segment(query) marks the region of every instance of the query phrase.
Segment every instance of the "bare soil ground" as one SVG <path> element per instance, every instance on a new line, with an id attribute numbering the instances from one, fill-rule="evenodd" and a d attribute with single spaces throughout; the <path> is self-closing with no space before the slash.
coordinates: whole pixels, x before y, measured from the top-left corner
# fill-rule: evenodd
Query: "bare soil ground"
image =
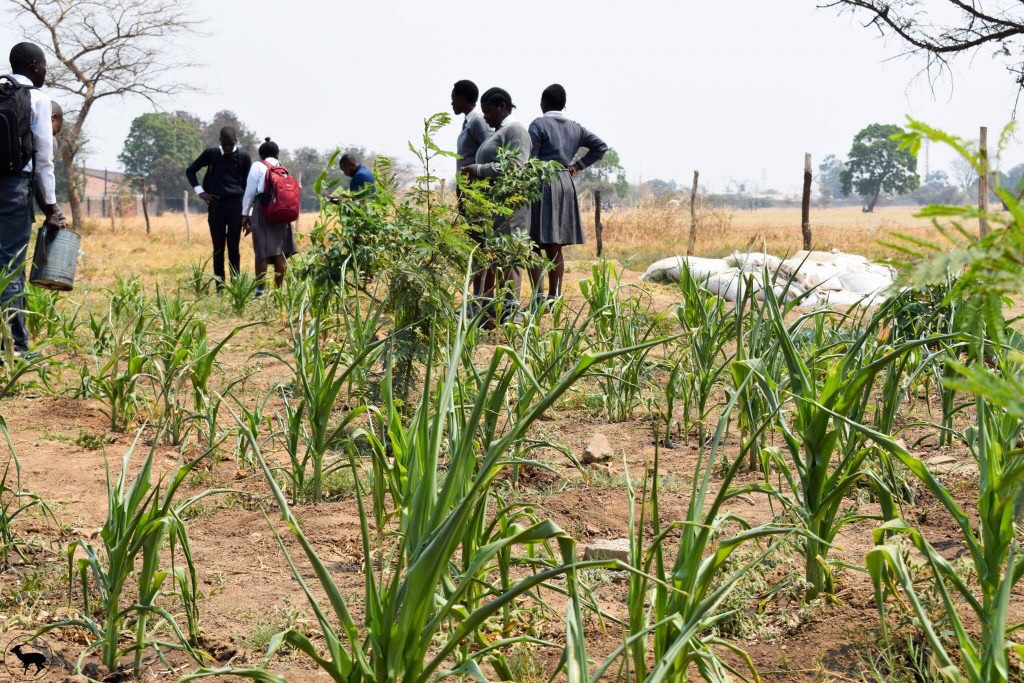
<path id="1" fill-rule="evenodd" d="M 28 392 L 0 401 L 21 464 L 23 486 L 49 501 L 61 525 L 56 527 L 34 514 L 17 527 L 45 547 L 28 563 L 0 573 L 0 642 L 70 614 L 65 547 L 79 537 L 94 538 L 106 515 L 105 466 L 117 473 L 134 434 L 110 432 L 99 403 Z M 271 634 L 292 623 L 315 629 L 315 621 L 270 529 L 278 528 L 307 580 L 314 579 L 296 545 L 268 506 L 268 490 L 262 478 L 230 459 L 228 450 L 214 467 L 195 472 L 185 486 L 184 495 L 222 486 L 240 493 L 209 498 L 187 522 L 203 594 L 199 607 L 206 648 L 223 664 L 257 664 Z M 853 567 L 840 572 L 834 601 L 802 607 L 783 593 L 769 605 L 758 632 L 731 640 L 749 651 L 765 681 L 861 681 L 863 660 L 877 643 L 878 616 L 868 575 L 859 570 L 871 542 L 871 520 L 846 526 L 839 537 L 833 554 Z M 521 488 L 509 494 L 532 502 L 584 545 L 593 540 L 626 537 L 629 511 L 625 475 L 640 479 L 655 456 L 652 429 L 640 410 L 630 422 L 612 424 L 570 399 L 535 427 L 535 435 L 559 441 L 579 457 L 594 434 L 605 434 L 617 455 L 608 468 L 577 469 L 553 450 L 544 455 L 558 475 L 539 470 L 524 472 Z M 149 282 L 181 280 L 181 263 L 205 254 L 205 241 L 196 238 L 187 248 L 166 234 L 147 240 L 135 230 L 129 247 L 115 237 L 87 236 L 88 258 L 81 291 L 96 298 L 115 272 L 137 272 Z M 295 510 L 312 542 L 359 615 L 362 589 L 359 520 L 352 493 L 342 491 L 332 501 Z M 223 384 L 245 368 L 258 370 L 244 388 L 246 397 L 260 396 L 288 375 L 277 361 L 251 358 L 258 348 L 282 348 L 287 333 L 282 321 L 276 320 L 238 334 L 222 355 L 223 367 L 215 383 Z M 664 522 L 684 517 L 697 459 L 696 437 L 661 452 L 662 507 Z M 951 521 L 921 487 L 916 487 L 917 499 L 905 512 L 948 559 L 965 552 Z M 607 614 L 624 616 L 627 583 L 614 573 L 594 572 L 586 577 Z M 967 450 L 956 446 L 946 452 L 965 467 L 944 477 L 966 510 L 976 505 L 977 485 Z M 622 643 L 623 632 L 611 622 L 590 620 L 587 635 L 589 655 L 598 660 Z M 292 652 L 274 659 L 270 669 L 296 682 L 328 680 Z M 83 648 L 83 633 L 65 629 L 45 636 L 60 661 L 70 668 Z M 778 511 L 760 495 L 736 498 L 730 510 L 754 523 L 771 520 Z M 149 655 L 144 680 L 173 680 L 193 667 L 186 658 L 172 656 L 173 670 Z M 559 642 L 565 635 L 557 612 L 559 600 L 547 595 L 556 612 L 540 617 L 539 631 Z M 794 555 L 778 559 L 768 570 L 767 580 L 800 573 L 800 558 Z M 158 467 L 165 471 L 177 463 L 177 449 L 157 445 Z M 225 334 L 239 320 L 221 314 L 209 331 L 213 339 Z M 589 273 L 587 262 L 573 262 L 567 292 L 579 293 L 574 283 Z M 657 305 L 668 309 L 676 300 L 671 288 L 652 289 Z M 39 681 L 65 680 L 69 670 L 54 665 Z M 539 652 L 533 655 L 541 668 L 555 664 L 558 654 Z M 1016 595 L 1011 621 L 1024 621 L 1024 598 Z M 874 505 L 864 496 L 849 503 L 870 512 Z M 141 443 L 130 466 L 137 467 L 149 445 Z M 741 606 L 756 616 L 756 594 Z M 927 419 L 923 401 L 912 408 L 915 416 Z M 62 359 L 74 365 L 85 359 L 64 353 Z M 70 605 L 81 604 L 77 586 Z M 95 451 L 81 445 L 107 442 Z M 628 281 L 637 281 L 637 272 L 626 272 Z M 748 472 L 743 481 L 755 481 L 759 476 Z M 734 441 L 726 452 L 739 452 Z M 933 447 L 926 440 L 921 454 Z"/>

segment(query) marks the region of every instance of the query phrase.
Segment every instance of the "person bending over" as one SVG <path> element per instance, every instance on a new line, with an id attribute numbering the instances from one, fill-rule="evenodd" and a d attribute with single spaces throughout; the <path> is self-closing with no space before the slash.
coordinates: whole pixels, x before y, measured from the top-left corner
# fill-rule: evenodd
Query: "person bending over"
<path id="1" fill-rule="evenodd" d="M 343 173 L 350 178 L 349 192 L 353 194 L 357 193 L 366 186 L 370 187 L 369 192 L 371 195 L 375 189 L 375 179 L 372 172 L 366 167 L 360 163 L 356 155 L 351 153 L 344 153 L 339 161 L 339 165 Z"/>

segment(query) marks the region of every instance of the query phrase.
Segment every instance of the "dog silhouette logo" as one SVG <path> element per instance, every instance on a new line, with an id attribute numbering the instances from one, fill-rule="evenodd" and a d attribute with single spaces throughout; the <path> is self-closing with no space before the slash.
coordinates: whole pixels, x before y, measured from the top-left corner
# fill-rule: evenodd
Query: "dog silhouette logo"
<path id="1" fill-rule="evenodd" d="M 4 648 L 3 657 L 3 667 L 12 680 L 35 680 L 43 677 L 49 668 L 52 657 L 52 652 L 49 646 L 42 638 L 25 635 L 19 635 L 8 640 Z"/>

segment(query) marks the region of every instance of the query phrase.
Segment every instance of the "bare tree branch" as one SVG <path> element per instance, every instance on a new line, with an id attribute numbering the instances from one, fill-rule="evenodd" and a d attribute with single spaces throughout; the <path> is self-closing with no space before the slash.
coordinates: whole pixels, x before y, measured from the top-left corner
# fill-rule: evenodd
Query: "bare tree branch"
<path id="1" fill-rule="evenodd" d="M 830 0 L 818 4 L 819 8 L 834 8 L 866 19 L 865 26 L 875 28 L 884 36 L 893 35 L 909 46 L 907 53 L 923 55 L 927 61 L 924 70 L 930 75 L 948 70 L 949 60 L 958 55 L 975 51 L 986 46 L 992 47 L 995 56 L 1003 60 L 1020 88 L 1024 88 L 1024 3 L 1019 0 Z"/>
<path id="2" fill-rule="evenodd" d="M 72 176 L 75 158 L 83 148 L 85 123 L 96 102 L 113 97 L 138 96 L 152 102 L 192 88 L 178 79 L 181 71 L 195 65 L 172 59 L 175 38 L 196 31 L 200 23 L 191 17 L 188 0 L 7 0 L 10 11 L 22 26 L 26 37 L 40 44 L 52 57 L 49 61 L 48 85 L 78 99 L 65 106 L 67 124 L 62 135 L 61 153 L 68 176 L 68 183 L 73 222 L 76 227 L 81 227 L 80 199 Z"/>

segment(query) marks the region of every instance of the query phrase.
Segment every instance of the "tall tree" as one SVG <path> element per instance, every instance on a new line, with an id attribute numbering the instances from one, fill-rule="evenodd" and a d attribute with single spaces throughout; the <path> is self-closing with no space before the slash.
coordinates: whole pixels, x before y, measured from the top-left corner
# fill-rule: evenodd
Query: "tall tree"
<path id="1" fill-rule="evenodd" d="M 822 0 L 818 6 L 839 9 L 867 19 L 866 24 L 884 36 L 895 36 L 908 46 L 908 53 L 924 55 L 928 74 L 948 69 L 949 60 L 958 55 L 972 53 L 987 47 L 995 58 L 1002 60 L 1020 88 L 1024 85 L 1024 4 L 1018 0 L 934 0 L 928 3 L 917 0 Z"/>
<path id="2" fill-rule="evenodd" d="M 215 147 L 219 145 L 219 132 L 225 126 L 230 126 L 234 128 L 238 137 L 239 149 L 246 152 L 254 159 L 258 159 L 257 149 L 264 138 L 260 137 L 241 120 L 233 110 L 221 110 L 215 114 L 212 120 L 203 127 L 202 135 L 204 147 Z"/>
<path id="3" fill-rule="evenodd" d="M 817 179 L 819 194 L 823 202 L 827 203 L 841 198 L 845 196 L 842 190 L 842 182 L 841 177 L 845 167 L 845 163 L 835 155 L 831 154 L 826 156 L 819 165 Z"/>
<path id="4" fill-rule="evenodd" d="M 185 117 L 169 113 L 146 113 L 134 119 L 119 158 L 127 174 L 140 184 L 145 183 L 148 190 L 164 197 L 180 197 L 189 187 L 182 171 L 202 150 L 201 132 L 193 117 Z"/>
<path id="5" fill-rule="evenodd" d="M 842 192 L 847 195 L 854 191 L 869 201 L 864 208 L 865 213 L 873 211 L 881 193 L 905 194 L 914 191 L 921 184 L 917 171 L 917 158 L 908 151 L 900 148 L 893 136 L 904 132 L 902 128 L 895 125 L 871 124 L 859 132 L 855 137 L 844 169 L 841 174 Z"/>
<path id="6" fill-rule="evenodd" d="M 108 98 L 138 96 L 153 101 L 182 91 L 186 86 L 174 79 L 180 69 L 189 65 L 169 58 L 173 39 L 194 29 L 196 23 L 190 18 L 187 0 L 8 0 L 16 19 L 23 27 L 26 37 L 38 43 L 49 53 L 48 86 L 66 92 L 76 100 L 65 107 L 65 123 L 60 151 L 65 171 L 70 175 L 76 167 L 75 160 L 82 150 L 86 122 L 96 104 Z M 73 225 L 81 228 L 81 197 L 73 177 L 68 177 L 67 185 Z"/>
<path id="7" fill-rule="evenodd" d="M 620 156 L 615 149 L 609 148 L 606 154 L 600 161 L 585 169 L 576 178 L 576 185 L 582 192 L 587 190 L 614 191 L 621 198 L 628 196 L 630 190 L 625 170 L 621 164 Z"/>

